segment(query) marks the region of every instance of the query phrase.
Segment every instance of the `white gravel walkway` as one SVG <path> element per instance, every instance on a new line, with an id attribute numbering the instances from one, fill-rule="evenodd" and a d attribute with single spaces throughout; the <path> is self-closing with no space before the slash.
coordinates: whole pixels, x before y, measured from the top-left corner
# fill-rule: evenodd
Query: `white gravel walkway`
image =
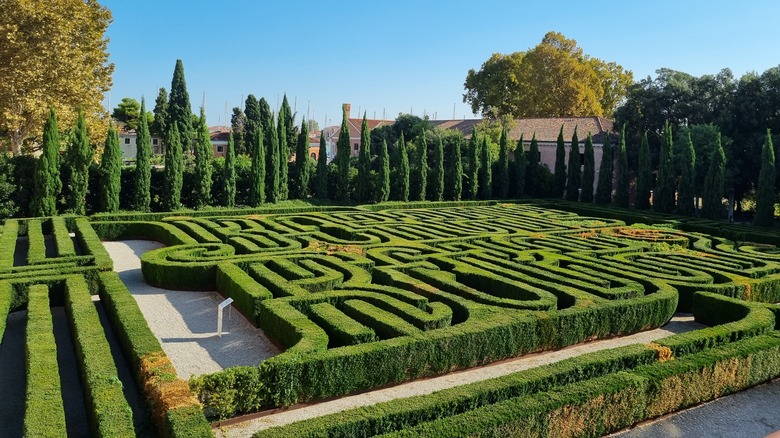
<path id="1" fill-rule="evenodd" d="M 358 407 L 371 405 L 396 399 L 427 394 L 453 387 L 503 376 L 520 371 L 557 362 L 569 358 L 597 351 L 639 343 L 647 343 L 677 333 L 681 333 L 702 328 L 701 324 L 695 323 L 692 316 L 675 316 L 670 323 L 661 328 L 623 337 L 590 342 L 569 347 L 559 350 L 528 355 L 482 367 L 447 374 L 442 376 L 414 381 L 386 388 L 284 411 L 246 421 L 235 425 L 219 428 L 214 431 L 218 437 L 248 437 L 260 430 L 339 412 Z"/>
<path id="2" fill-rule="evenodd" d="M 179 377 L 186 379 L 190 377 L 219 371 L 225 368 L 241 365 L 255 365 L 281 352 L 266 338 L 262 330 L 255 328 L 234 308 L 228 320 L 228 308 L 224 313 L 222 338 L 217 336 L 217 306 L 224 298 L 215 292 L 174 291 L 153 287 L 144 282 L 141 270 L 140 256 L 144 253 L 165 246 L 157 242 L 136 240 L 102 243 L 112 258 L 115 269 L 136 300 L 153 333 L 161 341 L 163 349 L 171 360 Z"/>

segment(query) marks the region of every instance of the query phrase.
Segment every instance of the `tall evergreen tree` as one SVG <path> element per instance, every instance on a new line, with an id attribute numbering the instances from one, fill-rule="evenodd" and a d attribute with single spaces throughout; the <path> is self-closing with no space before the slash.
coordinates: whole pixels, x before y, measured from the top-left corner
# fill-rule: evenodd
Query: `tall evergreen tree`
<path id="1" fill-rule="evenodd" d="M 649 145 L 647 135 L 647 130 L 643 135 L 639 151 L 637 180 L 636 187 L 637 187 L 635 205 L 638 210 L 644 210 L 649 209 L 650 205 L 649 199 L 652 188 L 652 166 Z"/>
<path id="2" fill-rule="evenodd" d="M 399 186 L 399 200 L 405 202 L 409 202 L 410 188 L 410 166 L 407 148 L 403 133 L 402 132 L 398 141 L 399 159 L 398 186 Z"/>
<path id="3" fill-rule="evenodd" d="M 361 140 L 358 155 L 357 171 L 358 169 L 357 183 L 355 188 L 356 194 L 356 199 L 361 202 L 367 202 L 372 198 L 371 187 L 371 155 L 370 132 L 368 128 L 366 115 L 365 112 L 361 126 Z"/>
<path id="4" fill-rule="evenodd" d="M 79 109 L 75 128 L 67 151 L 66 156 L 70 170 L 70 195 L 68 201 L 68 207 L 74 214 L 85 215 L 86 196 L 88 187 L 89 175 L 89 167 L 93 160 L 93 152 L 89 142 L 83 110 Z M 140 122 L 143 127 L 147 126 L 147 122 L 145 117 L 141 117 Z M 138 142 L 141 142 L 141 127 L 139 127 Z M 142 100 L 142 110 L 145 115 L 143 99 Z M 147 143 L 149 134 L 147 128 L 146 133 Z"/>
<path id="5" fill-rule="evenodd" d="M 627 151 L 625 137 L 625 125 L 624 125 L 621 132 L 621 137 L 619 145 L 618 165 L 617 176 L 617 184 L 615 198 L 615 205 L 622 208 L 629 208 L 629 190 L 630 186 L 629 171 L 627 157 Z"/>
<path id="6" fill-rule="evenodd" d="M 553 188 L 553 198 L 561 198 L 565 189 L 567 181 L 567 177 L 565 159 L 565 144 L 563 136 L 563 124 L 560 129 L 557 141 Z"/>
<path id="7" fill-rule="evenodd" d="M 494 192 L 496 197 L 501 198 L 505 198 L 508 196 L 509 176 L 509 156 L 508 133 L 506 124 L 503 124 L 499 142 L 499 154 L 497 166 L 497 173 L 494 180 Z"/>
<path id="8" fill-rule="evenodd" d="M 56 199 L 62 188 L 59 167 L 59 158 L 60 138 L 56 116 L 53 107 L 44 126 L 43 135 L 43 150 L 35 165 L 34 192 L 31 213 L 35 216 L 53 216 L 57 214 Z"/>
<path id="9" fill-rule="evenodd" d="M 472 130 L 472 134 L 469 143 L 469 165 L 468 184 L 467 188 L 466 199 L 474 200 L 477 199 L 479 191 L 479 184 L 480 152 L 478 135 L 476 130 Z"/>
<path id="10" fill-rule="evenodd" d="M 254 143 L 250 154 L 252 159 L 251 164 L 250 197 L 249 199 L 250 205 L 256 207 L 265 202 L 266 198 L 266 173 L 268 169 L 265 161 L 266 155 L 264 144 L 263 131 L 262 129 L 255 127 L 256 134 L 253 138 Z M 250 125 L 257 122 L 249 121 Z"/>
<path id="11" fill-rule="evenodd" d="M 295 121 L 295 115 L 289 103 L 285 92 L 282 102 L 279 112 L 280 112 L 280 118 L 284 119 L 286 142 L 288 149 L 279 156 L 286 156 L 288 160 L 296 147 L 298 131 Z M 282 144 L 281 139 L 282 134 L 280 130 L 279 134 L 280 138 L 280 145 Z"/>
<path id="12" fill-rule="evenodd" d="M 327 153 L 327 149 L 324 131 L 321 131 L 320 144 L 318 155 L 316 175 L 315 195 L 321 199 L 328 199 L 328 172 Z"/>
<path id="13" fill-rule="evenodd" d="M 223 201 L 223 205 L 231 208 L 235 206 L 236 186 L 235 151 L 234 135 L 231 129 L 228 141 L 227 149 L 225 154 L 224 169 L 224 180 Z"/>
<path id="14" fill-rule="evenodd" d="M 342 108 L 342 120 L 337 147 L 336 155 L 334 162 L 337 170 L 336 193 L 337 200 L 342 201 L 348 201 L 350 197 L 350 161 L 351 157 L 350 140 L 350 133 L 348 124 L 346 108 Z"/>
<path id="15" fill-rule="evenodd" d="M 540 151 L 539 152 L 538 142 L 534 133 L 529 147 L 528 156 L 528 164 L 526 180 L 526 192 L 531 196 L 539 196 L 541 193 L 539 181 Z"/>
<path id="16" fill-rule="evenodd" d="M 100 188 L 100 208 L 102 212 L 107 212 L 112 213 L 119 211 L 120 201 L 121 173 L 122 159 L 118 136 L 114 128 L 113 124 L 110 124 L 100 164 L 101 181 Z"/>
<path id="17" fill-rule="evenodd" d="M 268 152 L 266 152 L 266 179 L 265 184 L 266 200 L 271 203 L 275 203 L 281 199 L 279 189 L 279 181 L 280 177 L 279 172 L 280 167 L 279 164 L 280 159 L 279 154 L 279 142 L 278 131 L 274 123 L 269 123 L 264 131 L 264 139 L 268 139 L 268 144 L 264 145 Z"/>
<path id="18" fill-rule="evenodd" d="M 202 208 L 211 202 L 212 168 L 211 162 L 213 159 L 213 149 L 207 124 L 205 112 L 205 108 L 201 106 L 195 139 L 195 183 L 194 192 L 192 197 L 194 205 L 196 209 Z"/>
<path id="19" fill-rule="evenodd" d="M 767 129 L 765 141 L 762 148 L 761 163 L 761 167 L 756 194 L 756 209 L 753 224 L 757 226 L 767 227 L 772 226 L 774 219 L 774 205 L 776 196 L 775 185 L 775 160 L 774 149 L 771 135 L 771 131 Z"/>
<path id="20" fill-rule="evenodd" d="M 480 163 L 478 183 L 479 185 L 479 199 L 486 200 L 492 198 L 492 157 L 487 142 L 487 136 L 483 136 L 480 154 Z"/>
<path id="21" fill-rule="evenodd" d="M 274 115 L 267 100 L 263 96 L 258 100 L 259 114 L 258 118 L 260 123 L 259 127 L 262 129 L 265 139 L 267 141 L 268 127 L 274 124 Z M 268 161 L 268 155 L 266 155 L 266 161 Z"/>
<path id="22" fill-rule="evenodd" d="M 687 141 L 682 150 L 678 160 L 678 167 L 680 171 L 680 175 L 678 191 L 678 199 L 677 214 L 690 216 L 695 214 L 694 206 L 695 170 L 696 157 L 693 143 L 689 131 Z"/>
<path id="23" fill-rule="evenodd" d="M 134 208 L 139 211 L 146 212 L 150 211 L 151 197 L 150 191 L 151 181 L 151 166 L 150 162 L 151 154 L 151 140 L 146 117 L 140 117 L 136 143 L 136 158 L 135 177 Z M 142 96 L 141 107 L 141 114 L 145 114 L 145 101 Z M 90 152 L 90 162 L 91 160 L 91 150 Z"/>
<path id="24" fill-rule="evenodd" d="M 710 163 L 705 178 L 701 214 L 703 218 L 714 220 L 720 220 L 722 215 L 723 207 L 724 180 L 725 168 L 725 154 L 721 144 L 721 138 L 719 132 L 715 144 L 710 156 Z"/>
<path id="25" fill-rule="evenodd" d="M 454 201 L 460 201 L 461 199 L 463 187 L 463 169 L 461 151 L 461 146 L 462 136 L 456 136 L 452 142 L 450 154 L 451 159 L 447 161 L 450 165 L 447 171 L 449 184 L 448 185 L 446 199 Z"/>
<path id="26" fill-rule="evenodd" d="M 180 140 L 183 152 L 189 151 L 192 145 L 193 136 L 192 115 L 192 110 L 184 76 L 183 64 L 181 60 L 177 60 L 173 76 L 168 106 L 168 130 L 174 122 L 177 126 Z"/>
<path id="27" fill-rule="evenodd" d="M 515 160 L 514 158 L 516 180 L 515 183 L 515 187 L 513 192 L 516 197 L 524 196 L 526 192 L 526 178 L 528 167 L 527 156 L 525 151 L 523 134 L 522 133 L 517 143 L 515 151 Z"/>
<path id="28" fill-rule="evenodd" d="M 427 173 L 428 169 L 427 158 L 427 144 L 425 131 L 417 139 L 417 164 L 416 168 L 417 172 L 417 183 L 418 181 L 417 192 L 415 195 L 414 200 L 424 201 L 426 199 L 427 187 Z"/>
<path id="29" fill-rule="evenodd" d="M 602 156 L 600 164 L 598 181 L 595 199 L 596 204 L 605 205 L 612 203 L 613 175 L 613 152 L 609 133 L 604 133 L 604 141 L 602 149 Z"/>
<path id="30" fill-rule="evenodd" d="M 154 117 L 152 125 L 149 127 L 150 131 L 150 134 L 158 138 L 162 141 L 166 137 L 169 118 L 168 111 L 168 95 L 165 88 L 160 88 L 157 95 L 153 112 Z"/>
<path id="31" fill-rule="evenodd" d="M 658 180 L 653 199 L 654 210 L 658 212 L 669 213 L 674 210 L 675 198 L 675 175 L 673 157 L 672 129 L 667 120 L 664 126 L 661 148 L 659 158 Z"/>
<path id="32" fill-rule="evenodd" d="M 261 115 L 261 107 L 259 102 L 253 94 L 249 94 L 245 100 L 245 107 L 244 112 L 245 122 L 242 141 L 245 153 L 251 155 L 253 149 L 256 142 L 257 132 L 265 129 Z"/>
<path id="33" fill-rule="evenodd" d="M 183 182 L 183 161 L 181 141 L 179 135 L 178 124 L 172 123 L 168 130 L 165 142 L 166 146 L 164 162 L 165 163 L 164 174 L 163 199 L 162 198 L 163 209 L 167 211 L 171 211 L 179 209 Z"/>
<path id="34" fill-rule="evenodd" d="M 244 136 L 247 119 L 244 112 L 238 107 L 234 107 L 232 110 L 231 121 L 231 133 L 234 139 L 234 154 L 248 154 L 248 151 L 244 143 Z"/>
<path id="35" fill-rule="evenodd" d="M 308 151 L 309 140 L 308 137 L 308 130 L 305 118 L 302 122 L 298 136 L 296 146 L 296 181 L 295 185 L 297 198 L 302 199 L 307 199 L 309 195 L 309 189 L 310 171 Z"/>
<path id="36" fill-rule="evenodd" d="M 379 172 L 377 181 L 376 200 L 378 202 L 385 202 L 389 199 L 390 193 L 390 162 L 387 144 L 385 139 L 383 139 L 378 160 L 379 158 Z"/>
<path id="37" fill-rule="evenodd" d="M 287 132 L 286 117 L 284 114 L 280 113 L 278 117 L 277 136 L 278 134 L 278 166 L 277 193 L 278 200 L 282 201 L 287 199 L 289 195 L 289 182 L 288 173 L 289 151 L 287 140 Z"/>
<path id="38" fill-rule="evenodd" d="M 565 198 L 571 201 L 578 201 L 579 199 L 580 185 L 582 181 L 579 147 L 577 132 L 577 127 L 575 126 L 574 132 L 572 138 L 568 162 L 568 174 Z"/>
<path id="39" fill-rule="evenodd" d="M 589 132 L 584 145 L 584 166 L 582 178 L 580 201 L 586 203 L 592 203 L 594 199 L 595 164 L 595 160 L 591 134 Z"/>
<path id="40" fill-rule="evenodd" d="M 444 182 L 445 178 L 444 169 L 444 148 L 441 135 L 437 135 L 437 141 L 434 150 L 434 165 L 432 169 L 434 173 L 432 192 L 432 201 L 442 201 L 444 193 Z"/>

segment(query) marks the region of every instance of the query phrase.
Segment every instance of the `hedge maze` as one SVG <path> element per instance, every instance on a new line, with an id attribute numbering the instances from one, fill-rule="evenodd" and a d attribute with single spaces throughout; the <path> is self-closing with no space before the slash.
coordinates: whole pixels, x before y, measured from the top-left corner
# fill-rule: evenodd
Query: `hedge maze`
<path id="1" fill-rule="evenodd" d="M 256 436 L 468 436 L 595 436 L 760 383 L 780 375 L 780 336 L 776 320 L 780 307 L 780 255 L 774 235 L 759 235 L 749 244 L 737 228 L 719 229 L 701 221 L 680 223 L 666 217 L 614 218 L 595 208 L 590 215 L 581 206 L 482 202 L 396 205 L 231 212 L 194 212 L 192 216 L 136 215 L 6 222 L 1 237 L 3 245 L 16 245 L 16 235 L 30 236 L 25 266 L 18 266 L 19 254 L 0 253 L 0 311 L 26 308 L 31 322 L 40 318 L 46 297 L 66 300 L 90 407 L 105 406 L 91 424 L 132 427 L 120 394 L 92 375 L 112 375 L 96 327 L 88 295 L 100 296 L 155 418 L 165 431 L 205 430 L 200 408 L 173 370 L 130 295 L 114 272 L 98 239 L 152 239 L 168 245 L 142 255 L 143 278 L 152 285 L 175 290 L 218 290 L 285 352 L 252 367 L 236 367 L 193 378 L 188 384 L 209 418 L 221 418 L 339 396 L 601 338 L 625 335 L 664 325 L 675 312 L 690 312 L 707 328 L 658 340 L 581 356 L 523 372 L 426 395 L 384 403 L 259 432 Z M 26 393 L 37 392 L 43 404 L 58 386 L 51 365 L 51 340 L 37 332 L 28 339 L 28 371 L 46 368 Z M 61 412 L 54 399 L 46 411 Z M 640 220 L 655 225 L 626 225 Z"/>

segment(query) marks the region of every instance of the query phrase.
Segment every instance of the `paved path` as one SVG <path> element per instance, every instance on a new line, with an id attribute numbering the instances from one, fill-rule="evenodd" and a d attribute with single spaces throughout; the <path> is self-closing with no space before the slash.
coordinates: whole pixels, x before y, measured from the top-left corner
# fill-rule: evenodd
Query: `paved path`
<path id="1" fill-rule="evenodd" d="M 153 287 L 144 282 L 140 267 L 140 257 L 144 252 L 163 247 L 161 243 L 139 240 L 103 242 L 114 263 L 114 269 L 135 298 L 150 328 L 161 342 L 163 349 L 172 362 L 180 378 L 188 379 L 192 375 L 201 375 L 240 365 L 256 365 L 266 359 L 279 354 L 279 350 L 266 338 L 262 330 L 255 328 L 234 308 L 229 319 L 225 308 L 222 339 L 216 335 L 217 306 L 224 298 L 215 292 L 174 291 Z"/>
<path id="2" fill-rule="evenodd" d="M 218 437 L 250 437 L 255 431 L 339 412 L 353 408 L 371 405 L 396 399 L 426 394 L 457 386 L 503 376 L 520 371 L 560 361 L 569 358 L 592 352 L 639 343 L 647 343 L 670 335 L 699 329 L 704 326 L 694 322 L 692 316 L 676 316 L 671 322 L 661 328 L 623 337 L 590 342 L 573 346 L 559 350 L 529 355 L 487 366 L 451 373 L 437 377 L 413 381 L 395 386 L 284 411 L 215 430 Z"/>
<path id="3" fill-rule="evenodd" d="M 615 438 L 654 438 L 659 437 L 676 438 L 699 437 L 746 438 L 760 438 L 780 429 L 780 379 L 771 383 L 763 385 L 679 412 L 666 416 L 654 421 L 641 424 L 633 429 L 610 435 Z"/>

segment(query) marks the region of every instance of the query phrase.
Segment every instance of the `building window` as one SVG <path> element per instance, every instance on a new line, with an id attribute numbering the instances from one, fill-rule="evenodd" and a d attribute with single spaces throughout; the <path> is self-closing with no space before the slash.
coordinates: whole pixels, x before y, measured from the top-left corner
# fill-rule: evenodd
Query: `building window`
<path id="1" fill-rule="evenodd" d="M 159 142 L 160 141 L 156 138 L 155 137 L 152 141 L 152 144 L 155 146 L 157 146 Z"/>
<path id="2" fill-rule="evenodd" d="M 580 153 L 580 164 L 581 166 L 584 165 L 585 159 L 585 155 L 584 153 Z"/>
<path id="3" fill-rule="evenodd" d="M 129 145 L 131 142 L 129 137 L 127 137 L 124 139 L 124 143 L 127 145 Z"/>
<path id="4" fill-rule="evenodd" d="M 353 148 L 356 151 L 360 150 L 359 149 L 359 143 L 354 143 Z"/>
<path id="5" fill-rule="evenodd" d="M 218 153 L 223 153 L 223 146 L 217 146 L 216 148 Z"/>
<path id="6" fill-rule="evenodd" d="M 311 153 L 310 155 L 312 159 L 317 160 L 317 156 L 316 153 Z"/>

